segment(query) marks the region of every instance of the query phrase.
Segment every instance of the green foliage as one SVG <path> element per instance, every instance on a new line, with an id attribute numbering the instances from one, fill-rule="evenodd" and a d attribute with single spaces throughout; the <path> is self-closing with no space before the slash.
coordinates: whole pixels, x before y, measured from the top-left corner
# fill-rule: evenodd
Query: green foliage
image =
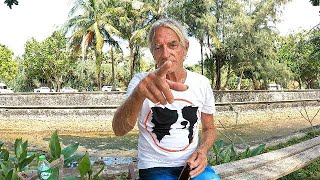
<path id="1" fill-rule="evenodd" d="M 59 32 L 54 32 L 53 34 L 42 42 L 38 42 L 34 39 L 29 40 L 26 44 L 25 49 L 25 53 L 23 56 L 23 72 L 25 77 L 32 77 L 33 87 L 37 87 L 45 85 L 54 89 L 59 90 L 64 80 L 67 76 L 73 63 L 74 63 L 72 59 L 68 58 L 65 48 L 66 48 L 66 40 L 63 34 Z"/>
<path id="2" fill-rule="evenodd" d="M 71 17 L 65 24 L 63 31 L 69 33 L 73 36 L 68 40 L 68 49 L 65 34 L 55 32 L 41 43 L 31 38 L 25 45 L 25 53 L 22 58 L 12 59 L 13 53 L 4 46 L 0 46 L 0 80 L 17 91 L 32 91 L 35 87 L 46 86 L 58 90 L 63 86 L 70 86 L 83 91 L 100 90 L 100 84 L 115 84 L 125 89 L 133 73 L 150 70 L 153 66 L 147 63 L 143 53 L 144 48 L 147 47 L 147 32 L 153 22 L 163 17 L 170 17 L 178 19 L 185 25 L 189 35 L 197 39 L 204 51 L 203 59 L 194 70 L 205 74 L 217 88 L 237 89 L 265 89 L 268 83 L 274 82 L 290 89 L 290 82 L 298 82 L 300 88 L 320 88 L 320 59 L 319 26 L 309 31 L 281 38 L 269 22 L 277 22 L 279 9 L 287 0 L 252 1 L 236 0 L 207 0 L 189 1 L 185 0 L 175 1 L 142 1 L 138 7 L 131 1 L 102 1 L 98 0 L 86 1 L 75 1 L 74 7 L 70 11 Z M 118 42 L 127 41 L 130 52 L 129 57 L 124 57 Z M 110 52 L 102 53 L 102 46 L 114 47 L 113 56 Z M 19 1 L 5 0 L 6 5 L 11 6 Z M 317 0 L 309 1 L 318 4 Z M 79 8 L 84 12 L 79 14 Z"/>
<path id="3" fill-rule="evenodd" d="M 0 141 L 0 161 L 8 161 L 9 157 L 9 151 L 5 149 L 2 149 L 3 143 L 4 142 Z"/>
<path id="4" fill-rule="evenodd" d="M 22 138 L 18 139 L 17 138 L 14 144 L 15 154 L 17 161 L 15 165 L 16 168 L 19 172 L 23 170 L 25 166 L 26 166 L 31 163 L 34 158 L 35 158 L 35 154 L 31 155 L 32 156 L 27 157 L 27 151 L 28 141 L 22 142 Z"/>
<path id="5" fill-rule="evenodd" d="M 214 156 L 208 159 L 208 163 L 211 165 L 216 165 L 230 162 L 238 160 L 247 158 L 258 155 L 264 152 L 265 146 L 265 144 L 262 144 L 252 149 L 251 150 L 248 146 L 244 152 L 237 152 L 235 149 L 233 144 L 227 145 L 227 147 L 222 139 L 221 139 L 217 141 L 216 141 L 212 148 Z"/>
<path id="6" fill-rule="evenodd" d="M 32 162 L 35 157 L 39 155 L 33 154 L 28 156 L 27 145 L 28 147 L 28 141 L 23 142 L 21 137 L 20 139 L 16 139 L 14 145 L 14 155 L 16 156 L 10 157 L 9 151 L 5 149 L 2 149 L 3 144 L 4 143 L 0 142 L 0 166 L 2 171 L 0 171 L 0 179 L 18 180 L 17 172 L 20 172 L 26 169 L 28 165 Z"/>
<path id="7" fill-rule="evenodd" d="M 79 164 L 78 169 L 80 173 L 81 179 L 96 180 L 100 179 L 99 176 L 102 171 L 103 171 L 104 167 L 103 165 L 100 170 L 93 176 L 93 168 L 90 161 L 89 157 L 90 156 L 86 153 L 83 157 L 79 162 Z"/>
<path id="8" fill-rule="evenodd" d="M 69 163 L 78 161 L 79 163 L 78 169 L 82 180 L 86 177 L 89 180 L 98 180 L 99 178 L 100 173 L 103 171 L 104 167 L 102 167 L 93 177 L 93 168 L 90 161 L 89 156 L 87 153 L 85 155 L 75 154 L 76 150 L 78 149 L 79 145 L 78 143 L 68 146 L 61 150 L 61 147 L 57 130 L 52 133 L 50 140 L 49 146 L 50 148 L 50 152 L 51 156 L 50 161 L 56 160 L 56 159 L 60 158 L 61 154 L 63 155 L 65 159 L 64 162 L 64 166 L 67 166 Z M 57 168 L 56 167 L 53 171 L 53 177 L 57 177 L 59 173 Z M 69 176 L 65 178 L 69 180 L 75 179 L 79 179 L 77 177 Z"/>
<path id="9" fill-rule="evenodd" d="M 83 179 L 94 180 L 98 180 L 99 178 L 100 173 L 103 171 L 104 167 L 100 167 L 102 168 L 94 175 L 93 174 L 93 168 L 90 161 L 88 153 L 84 154 L 86 155 L 74 154 L 80 145 L 78 143 L 68 146 L 61 150 L 61 147 L 57 130 L 52 133 L 50 140 L 49 146 L 50 148 L 50 152 L 51 156 L 50 161 L 56 160 L 56 159 L 60 158 L 61 154 L 63 155 L 65 159 L 64 162 L 64 166 L 67 166 L 69 163 L 78 161 L 79 162 L 78 169 L 82 180 Z M 53 170 L 53 177 L 57 177 L 59 172 L 58 173 L 58 168 L 57 168 Z M 67 179 L 76 179 L 76 177 L 70 177 L 67 177 Z"/>
<path id="10" fill-rule="evenodd" d="M 51 136 L 49 145 L 50 149 L 50 159 L 49 161 L 51 162 L 57 159 L 62 155 L 64 156 L 64 166 L 67 166 L 69 163 L 78 161 L 80 159 L 84 156 L 80 154 L 75 154 L 79 146 L 79 143 L 77 143 L 64 147 L 61 151 L 61 147 L 59 137 L 57 130 L 53 132 Z"/>
<path id="11" fill-rule="evenodd" d="M 4 81 L 6 83 L 13 80 L 17 75 L 17 69 L 18 65 L 16 61 L 13 60 L 13 52 L 9 50 L 6 46 L 0 44 L 0 81 Z"/>
<path id="12" fill-rule="evenodd" d="M 57 131 L 54 131 L 51 136 L 49 141 L 50 153 L 51 156 L 49 161 L 51 162 L 61 157 L 59 155 L 63 155 L 65 159 L 64 164 L 66 166 L 71 162 L 80 162 L 78 167 L 81 178 L 82 179 L 92 180 L 96 180 L 100 179 L 99 175 L 103 172 L 104 166 L 103 166 L 93 175 L 93 167 L 91 164 L 88 153 L 84 155 L 76 154 L 75 153 L 78 148 L 79 144 L 78 143 L 68 146 L 61 150 L 61 146 L 59 140 L 59 136 Z M 17 172 L 21 172 L 22 170 L 26 170 L 27 166 L 32 162 L 35 157 L 39 156 L 39 152 L 28 156 L 27 146 L 28 148 L 28 141 L 23 142 L 21 138 L 15 140 L 14 147 L 14 151 L 15 157 L 9 158 L 9 151 L 5 149 L 2 149 L 3 144 L 0 140 L 0 179 L 18 180 Z M 53 170 L 53 177 L 58 177 L 59 171 L 58 167 Z M 68 176 L 63 179 L 72 180 L 79 179 L 78 177 Z"/>

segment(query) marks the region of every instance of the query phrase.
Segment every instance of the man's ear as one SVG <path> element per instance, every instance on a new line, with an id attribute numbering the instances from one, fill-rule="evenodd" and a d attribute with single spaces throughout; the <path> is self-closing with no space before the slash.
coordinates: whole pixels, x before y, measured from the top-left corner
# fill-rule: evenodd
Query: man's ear
<path id="1" fill-rule="evenodd" d="M 189 42 L 190 41 L 186 40 L 185 45 L 186 51 L 188 51 L 189 47 Z"/>
<path id="2" fill-rule="evenodd" d="M 187 39 L 185 42 L 185 46 L 184 49 L 185 47 L 185 52 L 184 57 L 185 55 L 184 59 L 186 59 L 188 52 L 189 46 L 189 42 Z"/>

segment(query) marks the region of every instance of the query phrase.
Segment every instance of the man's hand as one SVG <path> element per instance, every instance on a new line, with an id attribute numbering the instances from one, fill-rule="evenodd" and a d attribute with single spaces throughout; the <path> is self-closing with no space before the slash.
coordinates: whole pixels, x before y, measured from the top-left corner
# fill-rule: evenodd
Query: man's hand
<path id="1" fill-rule="evenodd" d="M 198 175 L 204 171 L 208 163 L 207 160 L 207 154 L 205 152 L 201 151 L 198 148 L 198 150 L 194 152 L 190 158 L 189 158 L 187 162 L 189 165 L 191 169 L 190 175 L 191 177 L 192 178 Z"/>
<path id="2" fill-rule="evenodd" d="M 188 86 L 182 83 L 174 82 L 167 79 L 166 80 L 166 76 L 168 72 L 172 65 L 172 61 L 167 61 L 159 68 L 155 71 L 148 74 L 139 84 L 136 89 L 140 95 L 141 95 L 145 98 L 147 98 L 153 102 L 153 103 L 157 103 L 159 102 L 163 105 L 167 104 L 168 102 L 173 104 L 174 98 L 171 91 L 171 90 L 182 91 L 188 90 Z"/>

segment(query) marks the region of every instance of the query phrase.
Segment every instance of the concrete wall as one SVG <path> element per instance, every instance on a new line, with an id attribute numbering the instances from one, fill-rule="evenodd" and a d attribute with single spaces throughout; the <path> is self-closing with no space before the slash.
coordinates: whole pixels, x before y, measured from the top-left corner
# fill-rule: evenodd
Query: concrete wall
<path id="1" fill-rule="evenodd" d="M 4 94 L 0 94 L 0 108 L 6 106 L 73 106 L 115 106 L 120 105 L 125 97 L 125 92 L 106 93 L 108 92 L 95 92 L 93 93 L 24 93 Z M 240 102 L 242 103 L 253 102 L 265 102 L 282 101 L 305 100 L 320 100 L 320 90 L 302 90 L 300 91 L 214 91 L 215 99 L 217 104 L 224 104 Z"/>
<path id="2" fill-rule="evenodd" d="M 27 131 L 31 129 L 37 131 L 43 131 L 52 129 L 56 129 L 73 132 L 102 132 L 107 133 L 112 132 L 111 127 L 111 121 L 116 108 L 121 104 L 125 97 L 124 92 L 111 93 L 103 92 L 95 92 L 93 93 L 50 93 L 46 94 L 34 93 L 26 93 L 0 94 L 0 130 Z M 315 113 L 320 106 L 320 90 L 314 90 L 312 91 L 215 91 L 216 105 L 217 114 L 215 116 L 217 121 L 222 122 L 226 125 L 252 123 L 255 121 L 270 121 L 271 116 L 274 120 L 275 115 L 280 121 L 282 117 L 296 119 L 301 117 L 300 111 L 302 107 L 307 107 Z"/>
<path id="3" fill-rule="evenodd" d="M 269 101 L 267 102 L 276 101 L 286 101 L 297 100 L 316 99 L 320 100 L 320 90 L 305 90 L 283 91 L 266 91 L 263 90 L 259 91 L 214 91 L 216 100 L 216 102 L 226 103 L 227 102 L 262 102 Z"/>

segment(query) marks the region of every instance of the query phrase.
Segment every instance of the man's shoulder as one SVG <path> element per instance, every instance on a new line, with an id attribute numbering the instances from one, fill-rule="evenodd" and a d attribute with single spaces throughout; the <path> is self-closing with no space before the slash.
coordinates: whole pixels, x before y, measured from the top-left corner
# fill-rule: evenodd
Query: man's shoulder
<path id="1" fill-rule="evenodd" d="M 189 77 L 189 74 L 191 78 L 192 77 L 194 79 L 206 81 L 208 81 L 208 78 L 205 76 L 199 73 L 188 70 L 187 69 L 188 75 Z"/>
<path id="2" fill-rule="evenodd" d="M 140 80 L 147 76 L 148 74 L 152 72 L 153 71 L 150 71 L 146 72 L 140 72 L 135 74 L 133 78 L 140 79 Z"/>

